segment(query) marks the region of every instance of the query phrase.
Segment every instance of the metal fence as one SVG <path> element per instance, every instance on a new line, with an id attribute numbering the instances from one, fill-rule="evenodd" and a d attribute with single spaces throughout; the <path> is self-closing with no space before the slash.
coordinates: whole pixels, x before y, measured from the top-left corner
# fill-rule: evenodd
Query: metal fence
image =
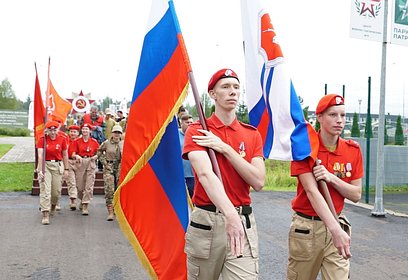
<path id="1" fill-rule="evenodd" d="M 378 171 L 376 166 L 377 160 L 377 138 L 370 138 L 370 149 L 369 186 L 375 186 L 376 176 L 376 172 L 382 172 L 384 177 L 384 185 L 390 186 L 401 185 L 408 185 L 408 146 L 394 146 L 388 145 L 384 146 L 384 170 Z M 364 169 L 366 169 L 366 143 L 367 139 L 363 138 L 351 138 L 360 144 L 364 162 Z M 365 185 L 367 173 L 367 170 L 365 170 L 365 174 L 363 180 L 363 185 Z"/>

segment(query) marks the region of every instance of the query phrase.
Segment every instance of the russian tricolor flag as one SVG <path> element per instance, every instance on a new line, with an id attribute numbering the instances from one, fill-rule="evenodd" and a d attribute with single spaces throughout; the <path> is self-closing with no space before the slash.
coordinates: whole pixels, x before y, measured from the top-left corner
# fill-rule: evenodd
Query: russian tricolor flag
<path id="1" fill-rule="evenodd" d="M 188 93 L 188 73 L 191 69 L 172 1 L 154 0 L 147 32 L 144 41 L 131 105 L 129 113 L 121 166 L 120 185 L 115 193 L 114 201 L 115 211 L 120 227 L 127 237 L 150 276 L 155 279 L 187 279 L 186 258 L 184 251 L 184 237 L 188 222 L 188 200 L 183 174 L 177 124 L 174 116 Z"/>
<path id="2" fill-rule="evenodd" d="M 269 15 L 265 10 L 260 0 L 241 0 L 241 5 L 245 52 L 247 101 L 249 112 L 250 123 L 258 128 L 263 138 L 264 148 L 264 157 L 279 160 L 300 160 L 317 153 L 316 144 L 318 140 L 313 128 L 304 118 L 303 112 L 293 85 L 284 64 L 284 58 L 273 26 Z"/>

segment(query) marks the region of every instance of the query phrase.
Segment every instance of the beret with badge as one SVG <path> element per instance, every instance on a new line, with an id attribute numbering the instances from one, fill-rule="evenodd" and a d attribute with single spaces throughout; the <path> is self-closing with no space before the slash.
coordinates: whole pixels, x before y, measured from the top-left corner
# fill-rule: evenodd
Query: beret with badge
<path id="1" fill-rule="evenodd" d="M 335 94 L 328 94 L 321 98 L 317 106 L 316 111 L 316 115 L 322 113 L 328 108 L 332 106 L 344 105 L 344 99 L 342 96 Z"/>
<path id="2" fill-rule="evenodd" d="M 210 80 L 208 84 L 208 91 L 212 90 L 217 82 L 222 79 L 225 78 L 234 78 L 238 80 L 239 83 L 239 79 L 238 76 L 233 70 L 226 68 L 219 70 L 215 73 L 213 75 Z"/>
<path id="3" fill-rule="evenodd" d="M 47 122 L 45 127 L 48 129 L 57 129 L 59 127 L 59 123 L 55 121 L 49 121 Z"/>
<path id="4" fill-rule="evenodd" d="M 92 125 L 88 123 L 84 123 L 83 125 L 82 123 L 81 129 L 85 127 L 88 127 L 86 128 L 92 129 L 93 126 Z"/>

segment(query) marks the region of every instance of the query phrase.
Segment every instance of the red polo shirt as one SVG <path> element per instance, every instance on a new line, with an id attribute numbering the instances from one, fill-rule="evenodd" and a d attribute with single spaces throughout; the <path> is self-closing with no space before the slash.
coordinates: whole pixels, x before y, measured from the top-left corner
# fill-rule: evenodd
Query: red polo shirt
<path id="1" fill-rule="evenodd" d="M 214 113 L 207 121 L 208 129 L 223 141 L 228 144 L 240 154 L 243 158 L 249 162 L 255 157 L 263 157 L 263 149 L 261 137 L 257 129 L 249 125 L 241 123 L 236 119 L 231 125 L 227 126 L 222 123 Z M 247 205 L 251 204 L 251 199 L 249 195 L 250 187 L 240 176 L 228 160 L 223 155 L 216 153 L 217 161 L 219 165 L 225 191 L 234 206 Z M 203 135 L 196 130 L 203 128 L 198 121 L 189 126 L 185 134 L 183 150 L 183 158 L 188 160 L 188 153 L 192 151 L 206 151 L 206 148 L 198 145 L 192 141 L 192 135 Z M 202 206 L 213 204 L 207 195 L 203 187 L 199 181 L 194 171 L 195 179 L 194 194 L 192 200 L 194 204 Z"/>
<path id="2" fill-rule="evenodd" d="M 45 160 L 62 160 L 63 158 L 62 151 L 67 150 L 68 146 L 67 141 L 63 136 L 57 135 L 55 139 L 53 141 L 47 134 L 46 139 L 46 155 Z M 37 148 L 44 148 L 44 137 L 41 137 L 37 143 Z"/>
<path id="3" fill-rule="evenodd" d="M 73 139 L 69 138 L 68 141 L 68 156 L 71 160 L 75 148 L 73 143 L 78 139 L 81 137 L 81 136 L 75 139 Z"/>
<path id="4" fill-rule="evenodd" d="M 85 114 L 83 117 L 83 123 L 87 123 L 92 125 L 95 126 L 102 126 L 103 122 L 104 121 L 102 116 L 98 116 L 96 120 L 94 122 L 92 119 L 90 114 Z"/>
<path id="5" fill-rule="evenodd" d="M 319 135 L 320 144 L 318 154 L 318 158 L 328 171 L 334 174 L 345 182 L 349 183 L 353 180 L 359 179 L 363 177 L 363 166 L 361 150 L 357 142 L 350 140 L 346 140 L 339 138 L 338 144 L 336 149 L 333 153 L 326 149 L 321 140 Z M 317 216 L 316 212 L 313 208 L 302 185 L 298 179 L 297 192 L 296 196 L 292 201 L 292 209 L 297 212 L 312 216 Z M 291 164 L 291 176 L 297 176 L 304 173 L 312 172 L 315 163 L 310 157 L 301 161 L 293 161 Z M 332 185 L 328 183 L 327 186 L 333 201 L 336 212 L 339 213 L 344 209 L 344 198 Z"/>
<path id="6" fill-rule="evenodd" d="M 98 142 L 94 139 L 90 137 L 89 136 L 88 141 L 86 141 L 81 137 L 72 142 L 72 151 L 74 152 L 78 155 L 82 157 L 90 157 L 94 156 L 97 152 L 99 146 Z"/>

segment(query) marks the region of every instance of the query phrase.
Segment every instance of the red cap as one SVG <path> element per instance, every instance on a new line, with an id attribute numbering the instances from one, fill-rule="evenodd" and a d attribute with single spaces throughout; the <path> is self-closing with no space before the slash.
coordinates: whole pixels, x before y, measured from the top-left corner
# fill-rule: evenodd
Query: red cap
<path id="1" fill-rule="evenodd" d="M 64 121 L 61 117 L 54 115 L 52 115 L 52 120 L 58 122 L 60 124 L 64 123 Z"/>
<path id="2" fill-rule="evenodd" d="M 316 110 L 316 114 L 319 114 L 323 112 L 329 107 L 331 106 L 344 105 L 344 100 L 342 96 L 335 94 L 328 94 L 321 98 L 317 106 Z"/>
<path id="3" fill-rule="evenodd" d="M 49 129 L 55 129 L 59 128 L 59 123 L 55 121 L 48 121 L 46 124 L 46 128 Z"/>
<path id="4" fill-rule="evenodd" d="M 238 81 L 239 83 L 239 79 L 237 75 L 233 70 L 226 68 L 219 70 L 215 73 L 213 75 L 210 80 L 208 84 L 208 91 L 212 90 L 217 82 L 221 79 L 226 78 L 236 78 Z"/>
<path id="5" fill-rule="evenodd" d="M 72 125 L 68 127 L 68 130 L 78 130 L 79 132 L 80 128 L 80 127 L 76 125 Z"/>
<path id="6" fill-rule="evenodd" d="M 92 125 L 88 123 L 84 123 L 83 125 L 82 123 L 81 129 L 84 127 L 86 127 L 90 129 L 92 129 Z"/>

